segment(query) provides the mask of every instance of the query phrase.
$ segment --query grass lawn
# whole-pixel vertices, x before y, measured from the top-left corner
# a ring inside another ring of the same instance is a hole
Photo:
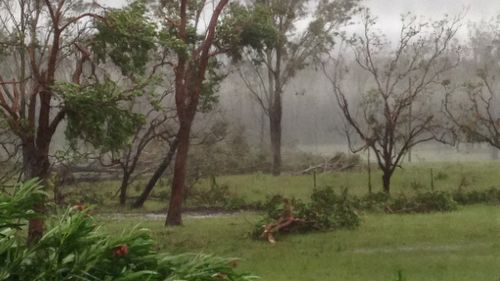
[[[128,217],[124,219],[111,219],[102,217],[98,218],[112,234],[127,230],[139,223],[143,226],[151,229],[160,249],[175,253],[188,251],[210,253],[218,255],[242,258],[240,270],[252,272],[269,281],[305,281],[328,280],[351,281],[390,281],[397,280],[397,272],[401,271],[405,281],[421,281],[500,280],[500,206],[473,205],[451,213],[442,213],[410,215],[364,214],[361,227],[357,230],[282,236],[275,246],[266,242],[252,240],[246,236],[258,219],[258,215],[251,213],[244,213],[211,218],[186,218],[184,227],[164,228],[162,220],[146,220],[142,217]]]
[[[476,162],[433,162],[413,164],[407,164],[401,169],[397,169],[392,179],[392,194],[407,193],[412,193],[418,190],[431,189],[431,177],[435,189],[442,190],[454,190],[461,186],[466,190],[483,189],[494,187],[500,187],[500,162],[490,161],[480,161]],[[308,198],[314,185],[313,175],[284,175],[277,177],[264,174],[251,174],[247,175],[224,176],[217,178],[217,183],[228,185],[231,191],[251,201],[263,200],[268,194],[280,194],[304,199]],[[368,178],[366,170],[317,174],[316,182],[317,186],[331,186],[340,190],[347,188],[350,194],[357,195],[365,195],[368,191],[367,182]],[[382,191],[381,174],[374,166],[372,177],[373,188],[375,192]]]
[[[431,169],[434,188],[440,190],[454,190],[461,186],[465,190],[479,190],[494,187],[500,188],[500,161],[479,161],[477,162],[434,162],[407,164],[401,169],[396,170],[392,180],[392,194],[396,195],[402,193],[409,194],[431,188]],[[277,194],[304,199],[308,199],[314,186],[312,175],[293,175],[287,174],[277,177],[265,174],[257,174],[222,176],[216,178],[218,185],[227,185],[231,193],[236,196],[241,197],[248,203],[265,200],[267,196]],[[66,192],[76,192],[87,195],[90,199],[101,198],[100,202],[87,202],[98,205],[99,210],[105,212],[130,212],[129,208],[119,208],[117,203],[118,199],[115,195],[119,185],[118,181],[99,182],[66,187]],[[317,174],[317,186],[331,186],[339,191],[345,188],[349,189],[349,193],[358,196],[367,194],[367,174],[365,170]],[[156,212],[166,208],[168,200],[161,195],[167,193],[170,187],[166,179],[160,182],[153,192],[153,197],[148,200],[142,210],[132,210],[132,212]],[[382,190],[381,183],[381,173],[374,167],[372,176],[373,190],[377,192]],[[145,181],[140,181],[131,186],[129,190],[129,196],[133,197],[138,195],[144,186]],[[209,180],[203,180],[198,184],[198,188],[205,188],[209,186]]]

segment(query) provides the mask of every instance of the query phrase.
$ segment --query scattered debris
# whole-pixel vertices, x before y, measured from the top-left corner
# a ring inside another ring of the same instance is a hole
[[[301,172],[303,174],[310,174],[314,172],[322,172],[337,171],[341,171],[350,170],[359,166],[360,164],[360,159],[359,155],[356,155],[344,153],[336,153],[333,157],[325,159],[323,163],[311,166]]]

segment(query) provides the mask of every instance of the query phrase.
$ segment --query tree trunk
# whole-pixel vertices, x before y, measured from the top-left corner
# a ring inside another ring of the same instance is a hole
[[[391,175],[393,174],[388,171],[383,171],[382,179],[383,185],[383,190],[386,194],[390,194],[390,187]]]
[[[122,181],[121,183],[120,190],[119,202],[121,206],[124,206],[126,204],[127,194],[128,184],[129,186],[130,173],[125,168],[124,171]]]
[[[38,178],[41,182],[42,185],[46,185],[49,174],[49,170],[50,164],[48,156],[48,147],[40,149],[36,149],[33,144],[29,143],[30,144],[23,144],[23,168],[24,180],[28,180],[34,178]],[[44,229],[44,223],[43,219],[40,218],[29,220],[27,242],[28,240],[28,245],[33,245],[41,239]],[[33,210],[37,213],[43,214],[45,211],[45,205],[43,201],[37,203],[33,206]]]
[[[370,149],[368,146],[367,153],[367,163],[368,181],[368,188],[369,194],[372,194],[372,179],[371,168],[370,153]]]
[[[170,145],[169,151],[155,171],[141,194],[133,204],[131,208],[141,208],[155,186],[157,182],[166,170],[171,162],[174,156],[177,149],[178,142],[176,138]]]
[[[281,108],[281,104],[275,106],[275,108],[269,112],[270,124],[271,149],[272,155],[272,175],[276,176],[280,175],[281,171],[281,166],[282,162],[281,155],[281,140],[282,134],[281,119],[282,115]]]
[[[184,195],[187,163],[191,125],[194,115],[192,116],[185,116],[188,120],[180,120],[180,126],[177,139],[178,141],[178,148],[175,160],[174,172],[170,199],[166,222],[166,225],[182,225],[182,204]]]

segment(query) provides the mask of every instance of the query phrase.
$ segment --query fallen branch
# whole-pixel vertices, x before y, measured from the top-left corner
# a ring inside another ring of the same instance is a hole
[[[283,200],[285,205],[285,209],[282,216],[278,220],[277,222],[268,224],[264,226],[264,230],[261,237],[264,238],[272,244],[276,243],[274,236],[274,234],[296,222],[305,222],[303,219],[297,218],[293,215],[293,207],[289,199],[285,198]]]
[[[301,172],[301,174],[310,174],[314,172],[342,171],[349,170],[359,166],[360,160],[359,156],[355,155],[348,155],[344,153],[338,153],[329,159],[324,161],[325,162],[315,165],[311,166]]]

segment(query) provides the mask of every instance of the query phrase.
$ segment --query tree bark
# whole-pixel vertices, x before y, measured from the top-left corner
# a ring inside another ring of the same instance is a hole
[[[386,194],[390,194],[390,184],[392,173],[388,171],[383,171],[382,179],[383,185],[383,190]]]
[[[175,160],[174,173],[170,198],[169,207],[166,220],[166,225],[182,225],[182,206],[184,195],[184,185],[186,177],[187,157],[188,159],[189,144],[191,125],[194,115],[191,116],[183,116],[189,120],[182,120],[180,126],[178,134],[178,148]]]
[[[281,155],[281,138],[282,134],[281,121],[281,110],[274,109],[269,113],[270,125],[271,148],[272,156],[272,175],[276,176],[280,175],[281,171],[281,166],[282,162]]]
[[[44,186],[46,185],[49,174],[50,163],[48,156],[48,146],[36,149],[33,143],[23,143],[23,168],[24,180],[28,180],[34,178],[38,178]],[[27,241],[30,246],[35,244],[39,241],[43,234],[44,228],[44,222],[42,218],[30,220],[28,226],[28,234]],[[45,205],[43,201],[36,203],[33,207],[34,211],[41,214],[45,213]]]
[[[147,199],[155,186],[157,182],[166,170],[171,162],[176,152],[178,143],[177,139],[174,140],[170,145],[169,151],[155,171],[141,194],[132,205],[132,208],[139,208],[143,207],[144,203]]]
[[[191,126],[198,108],[199,100],[202,91],[203,83],[211,55],[210,50],[214,41],[219,17],[229,0],[221,0],[214,8],[207,27],[205,37],[202,41],[200,47],[194,50],[190,59],[185,55],[180,53],[177,55],[178,61],[175,70],[175,99],[177,114],[180,126],[177,137],[178,142],[178,149],[175,161],[174,172],[169,207],[166,222],[167,225],[178,225],[182,224],[182,207],[186,169],[188,155]],[[180,18],[178,28],[179,38],[186,43],[190,41],[187,30],[188,24],[188,0],[181,0],[179,7]]]
[[[270,124],[271,149],[273,158],[272,167],[272,172],[273,176],[279,176],[281,173],[282,163],[281,154],[282,122],[282,83],[280,75],[281,71],[281,62],[282,50],[280,46],[276,50],[276,60],[275,71],[269,71],[269,76],[270,82],[269,87],[269,91],[273,93],[269,112]]]
[[[124,168],[124,173],[122,179],[120,190],[119,202],[121,206],[124,206],[126,204],[128,185],[129,185],[130,173],[125,169]]]

